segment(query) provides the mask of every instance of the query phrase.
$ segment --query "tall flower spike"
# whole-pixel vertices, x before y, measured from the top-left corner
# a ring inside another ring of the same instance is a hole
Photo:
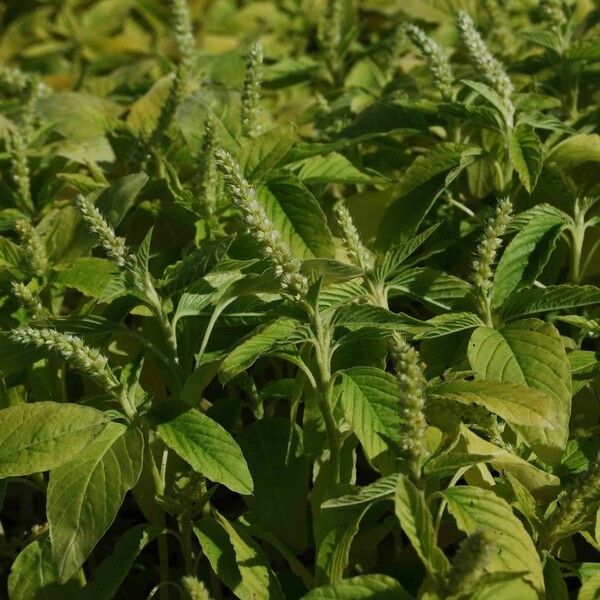
[[[342,202],[338,202],[334,208],[336,220],[342,232],[342,242],[348,254],[353,262],[358,266],[364,270],[369,270],[373,268],[374,262],[374,256],[363,244],[359,233],[355,226],[349,211]]]
[[[38,276],[43,276],[46,272],[48,265],[48,259],[44,242],[35,229],[29,222],[22,219],[15,223],[15,228],[21,241],[27,260],[27,264],[31,267],[31,271]]]
[[[217,172],[215,154],[217,146],[217,136],[215,123],[213,117],[209,114],[205,122],[204,131],[204,135],[199,163],[200,170],[199,182],[197,192],[202,203],[202,207],[207,218],[214,214],[217,179]]]
[[[260,121],[261,111],[260,102],[261,98],[263,55],[262,45],[258,40],[252,47],[246,58],[246,73],[243,88],[241,102],[241,122],[243,135],[250,137],[255,137],[261,133],[261,126]]]
[[[59,355],[69,363],[74,370],[86,375],[106,391],[111,391],[120,384],[109,367],[107,359],[97,350],[86,345],[80,337],[50,329],[37,329],[30,327],[20,327],[11,331],[8,335],[13,342],[34,347],[40,349],[46,349]]]
[[[300,262],[293,255],[290,249],[260,203],[256,198],[256,192],[243,176],[239,166],[230,154],[219,148],[216,152],[217,165],[222,174],[234,204],[243,214],[244,221],[250,232],[261,245],[266,258],[270,260],[281,283],[283,290],[296,297],[305,296],[308,286],[307,277],[300,273]]]
[[[552,24],[553,29],[559,29],[565,25],[568,21],[565,11],[565,6],[563,0],[540,0],[540,6],[543,17]]]
[[[426,443],[426,435],[427,425],[424,415],[424,389],[426,382],[418,352],[397,333],[392,338],[390,345],[390,351],[394,367],[399,384],[399,398],[402,408],[402,423],[401,427],[402,449],[410,469],[411,475],[415,481],[419,481],[421,474],[421,469],[427,454]]]
[[[435,86],[441,94],[443,98],[449,100],[452,96],[452,87],[454,78],[448,58],[439,45],[432,39],[420,28],[412,24],[408,24],[405,28],[407,36],[418,49],[423,56],[433,76]]]
[[[42,305],[38,296],[33,293],[27,286],[19,282],[12,282],[11,284],[12,292],[24,309],[31,313],[34,318],[42,318],[49,315],[49,312]]]
[[[211,600],[208,591],[202,582],[193,576],[184,576],[181,581],[186,600]]]
[[[19,203],[24,212],[32,213],[34,208],[31,192],[31,182],[27,156],[27,150],[25,142],[22,135],[17,129],[13,129],[10,134],[8,145],[8,149],[11,155],[11,167],[12,177],[17,187],[19,198]]]
[[[82,195],[79,195],[76,200],[76,205],[80,212],[83,219],[89,228],[98,238],[107,255],[120,267],[128,267],[132,266],[133,260],[133,256],[129,253],[124,239],[116,235],[112,226],[108,223],[100,212],[90,200]]]
[[[470,597],[476,590],[481,577],[485,574],[485,570],[497,552],[497,548],[491,536],[486,531],[476,531],[463,541],[452,562],[452,567],[448,575],[444,597],[448,599]]]
[[[512,202],[507,198],[503,198],[497,205],[494,217],[489,220],[485,228],[484,234],[477,248],[476,257],[473,263],[473,282],[486,296],[491,291],[493,274],[493,266],[496,260],[497,253],[502,243],[501,237],[505,232],[507,227],[510,222],[512,214]]]
[[[327,2],[321,26],[321,43],[326,60],[330,65],[334,65],[337,61],[342,34],[342,4],[341,0],[327,0]]]
[[[187,0],[174,0],[172,5],[175,36],[182,64],[183,64],[186,70],[190,68],[195,48],[195,41],[189,9]]]
[[[570,525],[578,522],[584,515],[590,504],[600,498],[600,452],[586,472],[581,475],[573,482],[563,490],[558,499],[558,505],[545,524],[542,540],[545,547],[549,548],[558,540],[572,532]]]
[[[514,106],[512,100],[514,89],[512,83],[500,61],[496,59],[489,49],[479,33],[475,27],[473,20],[467,12],[461,10],[458,14],[457,21],[459,32],[472,60],[481,71],[491,85],[501,98],[511,121],[508,125],[512,125],[512,116],[514,113]]]

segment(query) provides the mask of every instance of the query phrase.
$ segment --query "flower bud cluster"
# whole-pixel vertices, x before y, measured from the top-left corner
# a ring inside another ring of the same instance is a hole
[[[452,96],[452,87],[454,78],[450,64],[447,57],[439,45],[432,39],[420,28],[412,24],[408,24],[405,28],[406,35],[418,49],[423,56],[434,78],[434,84],[441,94],[444,99],[450,99]]]
[[[497,548],[490,534],[481,530],[473,533],[461,544],[454,558],[451,569],[448,575],[444,598],[457,598],[470,597],[476,590],[481,578],[485,573],[486,568],[497,553]]]
[[[565,6],[563,0],[540,0],[540,6],[543,17],[550,22],[554,29],[559,29],[565,25],[568,21],[565,11]]]
[[[582,474],[561,493],[558,498],[558,505],[554,511],[547,520],[543,537],[548,547],[565,535],[569,534],[571,525],[578,522],[585,514],[590,504],[600,498],[600,452],[591,464],[587,472]]]
[[[302,296],[306,293],[308,286],[307,278],[300,271],[300,261],[294,257],[290,249],[256,197],[256,191],[243,176],[239,166],[230,154],[219,148],[216,152],[217,164],[223,176],[228,189],[234,203],[242,212],[245,223],[248,227],[250,232],[261,245],[264,253],[274,266],[277,277],[280,279],[283,289],[294,296]]]
[[[334,64],[338,57],[339,47],[341,42],[342,28],[342,13],[343,9],[341,0],[327,0],[327,2],[321,26],[321,33],[320,37],[321,43],[326,59],[330,64]]]
[[[49,314],[47,310],[42,305],[38,296],[33,293],[27,286],[20,282],[12,282],[11,284],[12,292],[22,306],[36,318],[41,318]]]
[[[195,41],[189,9],[187,0],[173,0],[172,8],[175,34],[175,37],[180,55],[181,62],[186,69],[189,69],[195,48]]]
[[[129,253],[124,239],[116,235],[112,226],[108,223],[100,212],[89,199],[80,194],[76,200],[76,205],[80,212],[83,219],[91,231],[95,233],[108,256],[120,267],[132,266],[133,261],[133,256]]]
[[[210,600],[210,596],[204,584],[194,576],[183,576],[181,582],[184,593],[184,597],[188,600]]]
[[[494,217],[490,219],[486,226],[483,236],[476,251],[476,257],[473,263],[473,283],[487,295],[491,291],[493,274],[493,266],[495,262],[497,254],[502,242],[501,237],[505,232],[507,227],[510,222],[512,214],[512,202],[507,198],[503,198],[497,205]]]
[[[475,27],[473,20],[467,12],[463,11],[459,11],[457,19],[458,26],[461,37],[468,51],[471,58],[501,98],[508,114],[512,117],[514,113],[514,106],[512,100],[514,90],[513,85],[502,64],[491,52]]]
[[[261,97],[263,57],[263,50],[261,42],[257,41],[250,50],[246,58],[246,71],[241,100],[241,122],[243,135],[250,137],[255,137],[261,133],[261,127],[260,120],[261,110],[260,103]]]
[[[28,167],[27,150],[25,141],[18,129],[12,129],[8,138],[8,149],[11,155],[11,171],[12,177],[17,187],[20,201],[28,211],[33,209],[33,204],[31,192],[31,182],[29,166]]]
[[[397,333],[392,336],[390,347],[391,356],[399,385],[399,398],[402,408],[402,447],[412,475],[416,480],[420,479],[422,465],[427,454],[426,441],[427,425],[424,414],[425,401],[424,390],[426,382],[423,372],[423,367],[418,352]]]
[[[8,335],[13,342],[55,352],[67,361],[73,369],[88,376],[102,388],[106,391],[110,391],[120,384],[108,366],[107,358],[101,355],[99,351],[86,345],[80,337],[50,329],[37,329],[30,327],[20,327],[11,331]]]
[[[363,244],[359,233],[355,226],[349,211],[342,202],[338,202],[334,208],[336,220],[342,232],[342,242],[349,256],[355,264],[364,270],[369,270],[373,268],[374,264],[374,256]]]
[[[15,222],[15,228],[20,239],[27,261],[29,268],[34,275],[41,276],[45,275],[48,267],[48,259],[44,242],[30,222],[22,219]]]
[[[215,123],[213,117],[209,114],[206,120],[204,128],[204,135],[199,164],[200,170],[199,182],[197,192],[200,197],[203,209],[207,218],[214,214],[215,206],[215,195],[217,183],[217,170],[215,156],[217,145],[217,136]]]

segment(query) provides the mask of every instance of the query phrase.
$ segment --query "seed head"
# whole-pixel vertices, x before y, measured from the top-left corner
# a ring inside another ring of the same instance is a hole
[[[331,65],[335,64],[339,57],[339,49],[342,38],[342,25],[343,9],[341,0],[327,0],[322,22],[320,38],[326,61]]]
[[[493,274],[493,266],[495,262],[498,251],[502,243],[501,237],[505,232],[511,218],[512,212],[512,202],[507,198],[503,198],[497,205],[494,217],[489,220],[485,228],[484,234],[478,246],[476,253],[476,257],[473,263],[473,282],[486,296],[491,291]]]
[[[210,600],[210,596],[204,584],[194,576],[184,576],[181,581],[186,600]]]
[[[349,211],[342,202],[338,202],[334,208],[336,220],[342,232],[342,242],[348,254],[356,266],[364,270],[369,270],[373,268],[374,264],[374,256],[363,244],[359,233],[355,226]]]
[[[11,285],[12,291],[20,304],[36,318],[42,318],[49,315],[49,312],[42,305],[38,296],[31,291],[27,286],[19,282],[12,282]]]
[[[190,67],[192,61],[195,48],[195,42],[189,8],[186,0],[173,0],[172,8],[175,33],[175,37],[179,51],[181,62],[184,66],[186,70]]]
[[[217,144],[217,136],[215,123],[213,117],[209,114],[205,122],[204,135],[201,152],[199,159],[199,182],[197,190],[206,218],[214,214],[217,179],[217,169],[215,155]]]
[[[44,242],[30,222],[22,219],[15,222],[15,228],[19,237],[29,266],[33,274],[39,276],[44,276],[48,267],[48,261]]]
[[[283,290],[296,297],[305,295],[308,287],[308,282],[305,276],[300,273],[300,262],[293,255],[290,249],[256,197],[256,191],[242,175],[239,165],[230,154],[219,148],[216,152],[217,165],[222,174],[234,204],[242,213],[244,222],[255,239],[261,244],[265,257],[273,264],[275,272],[281,283]]]
[[[7,148],[11,155],[11,171],[13,180],[16,184],[19,196],[19,202],[25,212],[33,212],[33,202],[31,192],[30,170],[28,165],[27,148],[25,141],[19,130],[15,128],[10,133],[7,144]]]
[[[452,96],[452,87],[454,78],[450,64],[447,57],[439,45],[420,28],[412,24],[408,24],[405,28],[405,32],[409,38],[422,54],[434,78],[434,85],[440,92],[444,99],[450,99]]]
[[[106,391],[111,391],[120,384],[109,367],[107,359],[97,350],[86,345],[80,337],[50,329],[37,329],[30,327],[20,327],[9,332],[9,337],[13,342],[41,349],[46,349],[59,355],[69,363],[73,369],[88,376]]]
[[[246,57],[246,71],[241,100],[241,122],[243,135],[250,137],[255,137],[261,133],[261,127],[260,122],[261,110],[260,103],[261,97],[263,58],[263,50],[261,42],[257,41],[252,47]]]

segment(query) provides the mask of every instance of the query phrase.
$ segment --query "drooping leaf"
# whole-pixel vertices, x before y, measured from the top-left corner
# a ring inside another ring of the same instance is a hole
[[[540,173],[542,164],[542,146],[540,141],[533,128],[527,125],[519,124],[517,127],[508,131],[508,149],[511,162],[516,171],[523,186],[530,194],[537,183],[538,177]]]
[[[399,582],[389,576],[381,575],[363,575],[347,579],[335,584],[323,586],[312,590],[301,599],[303,600],[410,600],[411,596],[403,589]]]

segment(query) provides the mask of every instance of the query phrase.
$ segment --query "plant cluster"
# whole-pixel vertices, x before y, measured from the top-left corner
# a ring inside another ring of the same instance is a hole
[[[273,0],[262,2],[223,0],[8,2],[0,12],[0,547],[1,596],[11,600],[145,598],[204,600],[569,599],[600,598],[600,11],[592,0]]]

